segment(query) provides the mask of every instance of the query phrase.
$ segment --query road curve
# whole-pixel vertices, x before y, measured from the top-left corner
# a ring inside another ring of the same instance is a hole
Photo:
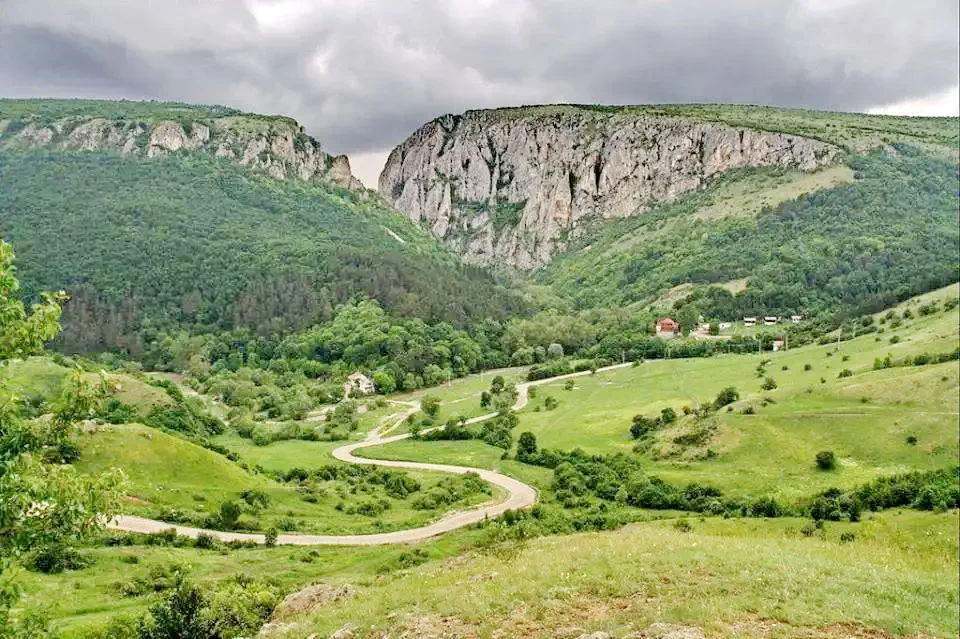
[[[485,504],[470,510],[451,513],[438,521],[426,526],[392,532],[360,535],[328,535],[282,534],[277,537],[277,544],[307,546],[318,545],[367,546],[414,542],[426,539],[501,515],[506,511],[529,508],[536,502],[537,491],[527,484],[492,470],[460,466],[409,461],[385,460],[354,456],[354,451],[363,448],[382,445],[411,437],[408,433],[381,438],[379,429],[375,429],[365,440],[345,445],[332,451],[333,457],[344,462],[388,467],[437,471],[457,474],[476,473],[482,479],[505,490],[508,496],[502,502]],[[173,528],[180,535],[194,538],[205,533],[223,542],[238,541],[264,543],[264,534],[229,532],[188,527],[130,515],[120,515],[106,525],[108,529],[139,533],[154,533]],[[518,396],[512,410],[520,410],[528,404],[528,387],[591,374],[589,370],[516,385]],[[388,430],[392,430],[403,423],[408,417],[421,409],[415,403]],[[466,420],[468,424],[477,423],[495,417],[495,412]],[[613,370],[632,365],[628,363],[602,368],[597,371]]]

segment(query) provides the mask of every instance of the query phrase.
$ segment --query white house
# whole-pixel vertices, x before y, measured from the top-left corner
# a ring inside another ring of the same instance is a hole
[[[779,318],[776,316],[766,316],[765,315],[764,320],[765,325],[774,325],[778,322]]]
[[[347,381],[344,385],[345,397],[349,397],[352,392],[363,394],[371,394],[375,392],[375,386],[372,380],[365,375],[357,371],[348,376]]]
[[[748,327],[752,327],[756,325],[757,321],[757,317],[744,317],[743,320],[744,326]]]
[[[798,324],[802,321],[803,317],[802,315],[791,315],[791,320],[793,324]]]
[[[773,351],[775,352],[780,350],[784,347],[785,343],[785,340],[779,339],[773,341]]]

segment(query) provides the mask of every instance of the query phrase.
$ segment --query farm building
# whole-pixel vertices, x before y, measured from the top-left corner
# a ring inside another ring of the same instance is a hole
[[[656,324],[656,334],[661,337],[670,338],[675,336],[679,331],[679,325],[671,318],[667,317],[659,320]]]
[[[347,381],[344,385],[345,397],[349,397],[350,393],[371,394],[375,392],[375,386],[372,380],[365,375],[357,371],[348,376]]]
[[[778,322],[779,318],[776,316],[765,316],[764,319],[764,324],[769,326],[770,325],[774,325]]]
[[[798,324],[802,321],[803,317],[802,315],[791,315],[791,320],[793,324]]]
[[[744,317],[743,320],[744,326],[748,327],[752,327],[756,325],[757,323],[757,318],[755,317]]]
[[[784,347],[785,343],[785,341],[781,339],[774,340],[772,350],[775,352],[780,350]]]

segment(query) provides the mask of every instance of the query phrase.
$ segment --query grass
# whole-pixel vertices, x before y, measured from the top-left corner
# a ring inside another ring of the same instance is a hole
[[[240,492],[246,489],[262,491],[270,497],[270,505],[261,511],[246,508],[240,522],[251,528],[264,529],[274,526],[282,530],[289,530],[291,521],[299,532],[334,534],[358,534],[396,530],[424,525],[439,518],[443,510],[417,510],[412,507],[413,496],[403,499],[390,498],[382,489],[366,493],[343,481],[317,482],[318,503],[306,502],[292,485],[278,483],[265,475],[250,472],[224,457],[179,438],[144,426],[128,424],[85,433],[80,437],[81,458],[75,466],[82,472],[95,473],[115,466],[126,471],[130,484],[127,513],[163,519],[169,518],[169,509],[176,509],[188,517],[198,520],[215,513],[223,501],[232,500],[241,503]],[[353,505],[374,499],[385,499],[391,507],[376,517],[344,512],[336,508],[338,504]],[[425,491],[449,475],[422,471],[412,471],[408,474],[418,480]],[[488,494],[476,494],[449,507],[459,509],[491,499]],[[336,462],[324,451],[311,462],[302,465],[309,469]]]
[[[411,547],[302,548],[282,547],[226,551],[140,546],[89,549],[84,552],[96,562],[90,567],[57,575],[23,574],[26,607],[43,606],[54,619],[57,636],[79,638],[117,615],[142,614],[152,597],[120,597],[119,584],[147,574],[153,565],[186,564],[194,580],[209,584],[242,572],[252,577],[276,579],[288,591],[315,582],[352,585],[356,595],[297,619],[286,636],[328,635],[349,621],[366,631],[407,632],[439,628],[438,636],[503,636],[552,637],[569,627],[627,634],[659,621],[702,626],[710,636],[753,636],[775,622],[778,636],[850,636],[856,628],[878,628],[893,634],[955,636],[958,622],[957,546],[960,523],[957,511],[939,514],[900,510],[867,514],[861,523],[829,523],[809,539],[798,532],[807,522],[794,519],[687,519],[693,530],[682,533],[672,520],[638,523],[617,531],[549,537],[489,547],[483,529],[463,530],[416,546],[428,559],[422,566],[401,570],[399,557]],[[841,543],[842,533],[854,533],[854,542]]]
[[[69,368],[59,365],[49,358],[38,356],[19,361],[11,362],[0,374],[13,388],[29,399],[50,404],[58,399],[71,372]],[[112,390],[111,397],[124,403],[138,407],[141,416],[146,416],[154,406],[166,406],[173,402],[164,389],[153,386],[139,379],[121,373],[109,373],[104,376]],[[94,385],[99,383],[101,377],[95,373],[84,373],[85,380]]]
[[[356,623],[364,632],[404,633],[416,628],[444,629],[440,636],[502,636],[553,637],[563,628],[626,634],[660,621],[702,626],[710,636],[752,636],[776,622],[779,636],[850,636],[851,627],[873,627],[897,634],[925,633],[936,636],[955,636],[957,625],[957,512],[938,514],[894,511],[870,516],[861,524],[828,524],[822,536],[804,537],[797,532],[804,522],[796,520],[691,520],[692,532],[681,532],[670,521],[634,524],[618,531],[542,538],[491,553],[470,554],[459,561],[430,563],[312,614],[284,636],[327,635],[346,622]],[[854,532],[854,542],[840,543],[842,532]]]
[[[955,464],[960,450],[958,431],[960,368],[956,362],[872,371],[874,360],[890,353],[896,360],[922,352],[951,351],[960,343],[960,309],[910,320],[903,327],[842,342],[840,352],[834,355],[835,345],[811,346],[762,355],[771,362],[766,367],[779,386],[775,391],[763,391],[755,370],[761,358],[757,355],[728,355],[705,359],[648,361],[640,366],[576,378],[574,390],[566,390],[562,382],[537,387],[537,396],[521,413],[515,437],[527,429],[536,435],[539,446],[568,450],[579,447],[590,453],[630,452],[635,444],[628,431],[633,415],[655,416],[667,406],[682,414],[682,407],[711,401],[724,386],[736,386],[743,396],[731,412],[718,412],[715,433],[701,446],[678,446],[671,441],[696,426],[691,418],[658,435],[650,455],[645,456],[647,470],[673,482],[705,482],[737,495],[775,494],[792,500],[833,486],[847,487],[895,472],[946,467]],[[424,442],[408,440],[366,450],[366,456],[500,467],[501,450],[479,442]],[[840,460],[839,470],[825,473],[816,469],[813,458],[819,450],[835,450]],[[933,299],[956,297],[960,287],[955,285],[907,303],[900,308],[916,307]],[[556,410],[535,412],[549,394],[561,402]],[[837,378],[844,367],[854,371],[853,377]],[[916,447],[905,443],[911,433],[919,438]],[[740,414],[748,404],[756,410],[754,415]],[[902,340],[895,345],[888,341],[895,334]],[[764,397],[776,402],[763,406]],[[715,456],[705,458],[708,448]]]

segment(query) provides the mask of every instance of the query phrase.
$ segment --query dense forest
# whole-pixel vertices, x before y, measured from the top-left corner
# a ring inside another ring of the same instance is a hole
[[[732,216],[721,220],[699,220],[693,215],[706,197],[702,191],[637,217],[607,223],[584,237],[577,248],[560,257],[539,274],[537,280],[584,307],[628,304],[652,299],[674,286],[691,282],[702,289],[696,293],[699,311],[718,319],[734,319],[743,315],[802,313],[808,315],[853,314],[876,310],[913,295],[957,280],[960,261],[960,232],[958,228],[958,168],[955,162],[927,155],[907,145],[891,150],[848,159],[857,176],[853,184],[822,190],[762,211],[756,218]],[[719,287],[708,286],[748,277],[747,289],[735,295]],[[622,248],[616,244],[626,236],[634,240]]]
[[[330,319],[337,305],[359,295],[374,298],[398,317],[414,317],[462,325],[481,318],[503,319],[529,309],[520,296],[496,283],[487,272],[461,264],[422,230],[369,195],[295,181],[279,182],[201,154],[180,153],[150,160],[103,153],[11,152],[0,154],[0,235],[16,247],[25,294],[30,298],[47,289],[65,288],[72,296],[64,314],[63,349],[82,351],[119,349],[139,356],[145,332],[182,327],[201,334],[245,327],[263,334],[300,329]]]

